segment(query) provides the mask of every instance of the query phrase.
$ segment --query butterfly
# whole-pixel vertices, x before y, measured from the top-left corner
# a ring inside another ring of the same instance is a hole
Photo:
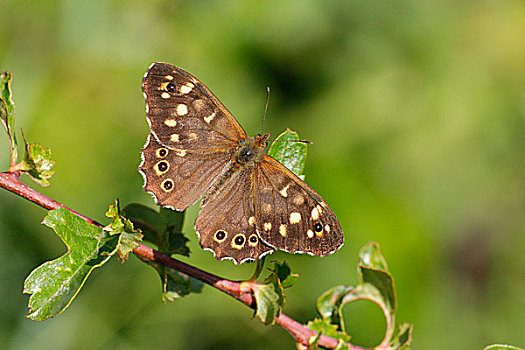
[[[258,259],[276,249],[289,252],[323,256],[338,250],[344,243],[343,231],[335,215],[323,198],[298,177],[276,160],[264,153],[270,134],[248,136],[234,117],[211,91],[194,76],[180,68],[166,63],[153,63],[145,73],[142,86],[146,102],[146,113],[151,132],[142,151],[142,162],[138,169],[144,178],[144,189],[153,195],[158,205],[181,211],[192,205],[204,196],[201,204],[202,208],[194,224],[202,247],[213,252],[217,260],[230,259],[237,263]]]

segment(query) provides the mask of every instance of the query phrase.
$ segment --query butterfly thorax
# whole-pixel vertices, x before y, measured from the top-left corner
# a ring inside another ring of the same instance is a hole
[[[267,133],[263,135],[257,134],[256,136],[247,138],[242,141],[242,146],[236,151],[233,159],[235,164],[243,168],[253,167],[256,162],[261,162],[267,142],[267,140],[271,134]]]

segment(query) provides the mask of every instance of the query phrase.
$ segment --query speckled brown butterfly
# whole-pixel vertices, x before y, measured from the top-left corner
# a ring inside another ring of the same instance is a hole
[[[147,105],[147,119],[150,125],[151,133],[142,151],[143,160],[139,169],[145,180],[145,189],[152,194],[159,205],[183,211],[205,195],[195,226],[202,248],[213,251],[217,259],[233,259],[237,264],[249,260],[255,260],[277,249],[295,253],[305,253],[322,256],[332,253],[343,245],[344,236],[337,218],[324,200],[304,182],[279,162],[264,153],[269,134],[247,137],[245,132],[233,116],[212,92],[191,74],[175,66],[165,63],[154,63],[147,70],[142,85]]]

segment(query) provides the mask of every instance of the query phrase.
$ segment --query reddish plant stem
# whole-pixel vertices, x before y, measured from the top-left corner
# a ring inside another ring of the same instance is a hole
[[[139,242],[138,245],[132,252],[142,259],[147,259],[172,268],[178,271],[188,275],[205,283],[233,297],[251,308],[255,308],[256,304],[255,299],[249,290],[241,288],[241,283],[225,279],[204,271],[175,259]],[[0,174],[0,186],[46,209],[51,210],[61,208],[65,208],[85,221],[98,226],[103,226],[93,220],[38,192],[21,182],[19,179],[20,174],[15,172],[4,172]],[[282,313],[275,319],[277,324],[291,334],[295,341],[308,347],[308,342],[311,337],[316,335],[315,331],[311,330]],[[318,344],[323,347],[334,348],[338,345],[338,340],[324,335],[322,335],[319,340]],[[351,350],[366,350],[366,349],[350,344],[347,344]]]
[[[2,172],[0,175],[0,186],[42,207],[49,210],[64,208],[86,221],[92,224],[100,226],[97,222],[81,214],[54,200],[47,197],[21,182],[19,179],[20,174],[16,172]]]

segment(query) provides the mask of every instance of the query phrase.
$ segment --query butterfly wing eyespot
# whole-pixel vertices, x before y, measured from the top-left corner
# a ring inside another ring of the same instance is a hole
[[[218,230],[215,232],[214,239],[217,243],[222,243],[227,237],[227,232],[223,230]]]
[[[155,153],[158,159],[159,158],[164,158],[169,153],[168,149],[161,147],[162,148],[158,148]]]
[[[166,83],[166,90],[169,92],[175,92],[176,88],[175,84],[174,83],[170,81],[167,85]]]
[[[138,170],[143,176],[145,190],[152,194],[159,205],[179,210],[184,210],[201,198],[221,174],[230,160],[230,156],[226,153],[219,153],[211,157],[202,155],[191,151],[172,150],[165,147],[156,140],[151,133],[142,151],[142,162]]]
[[[256,245],[260,242],[259,241],[257,234],[252,234],[248,239],[248,244],[253,247],[258,246]]]

